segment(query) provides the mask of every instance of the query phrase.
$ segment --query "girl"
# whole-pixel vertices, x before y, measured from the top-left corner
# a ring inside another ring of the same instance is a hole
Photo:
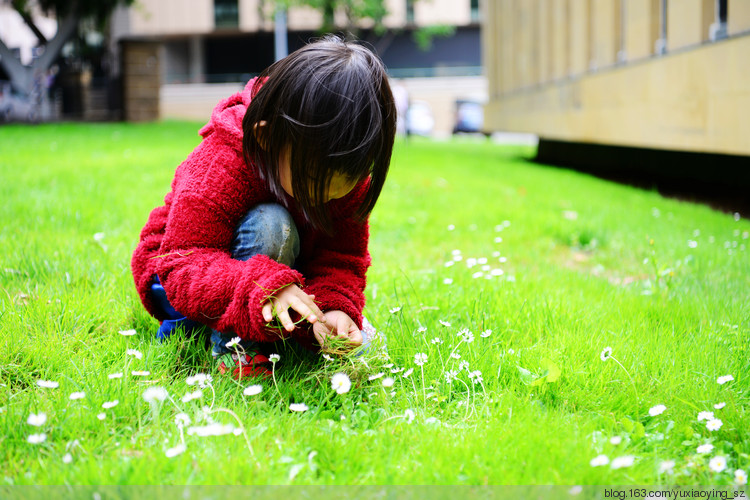
[[[212,329],[213,355],[219,359],[219,369],[237,377],[268,374],[267,344],[290,336],[309,348],[331,337],[343,338],[352,347],[368,342],[368,327],[362,317],[366,271],[371,261],[368,251],[368,219],[387,176],[396,128],[396,109],[382,61],[365,47],[333,36],[303,47],[270,67],[241,91],[216,105],[209,123],[200,130],[203,141],[178,168],[163,205],[152,210],[131,261],[136,288],[147,311],[161,321],[159,338],[167,337],[177,327],[191,329],[205,324]],[[239,339],[243,355],[231,354],[230,349]]]

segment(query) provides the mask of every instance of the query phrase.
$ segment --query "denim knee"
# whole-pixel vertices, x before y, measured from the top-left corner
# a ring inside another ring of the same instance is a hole
[[[278,262],[292,267],[299,254],[300,243],[297,229],[293,219],[287,210],[279,204],[271,203],[264,203],[251,208],[238,225],[235,231],[231,247],[232,258],[239,260],[248,260],[253,256],[259,254],[267,255]]]

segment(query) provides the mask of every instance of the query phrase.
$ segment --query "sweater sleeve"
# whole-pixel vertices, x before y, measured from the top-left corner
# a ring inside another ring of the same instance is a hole
[[[366,272],[371,262],[368,246],[369,234],[369,224],[367,220],[359,221],[352,215],[366,194],[370,182],[366,181],[358,185],[346,198],[335,201],[332,210],[336,231],[332,236],[322,235],[314,248],[312,255],[304,269],[306,284],[305,292],[314,295],[319,306],[324,312],[328,310],[341,310],[351,317],[361,329],[362,323],[362,313],[365,303]]]
[[[263,255],[257,255],[246,261],[232,259],[229,250],[236,226],[250,207],[260,202],[265,190],[259,189],[257,176],[241,175],[242,169],[237,165],[244,165],[240,152],[225,146],[211,136],[206,138],[181,167],[185,169],[173,189],[173,197],[165,225],[164,234],[154,267],[174,308],[191,319],[205,324],[222,332],[232,332],[245,339],[264,341],[278,340],[279,331],[267,328],[261,312],[262,305],[272,292],[291,283],[304,284],[300,273]]]

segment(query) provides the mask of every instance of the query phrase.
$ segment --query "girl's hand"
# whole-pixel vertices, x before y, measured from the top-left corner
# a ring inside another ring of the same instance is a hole
[[[269,297],[267,302],[263,305],[262,314],[265,321],[270,323],[273,319],[274,310],[286,332],[294,331],[295,325],[287,311],[290,307],[313,325],[326,319],[323,313],[314,302],[314,295],[309,295],[304,292],[295,284],[290,284],[276,292],[275,294]]]
[[[327,338],[333,338],[337,337],[345,339],[355,346],[361,345],[363,339],[362,334],[354,321],[344,312],[337,310],[333,310],[325,312],[325,320],[317,323],[313,324],[313,332],[318,343],[323,347]]]

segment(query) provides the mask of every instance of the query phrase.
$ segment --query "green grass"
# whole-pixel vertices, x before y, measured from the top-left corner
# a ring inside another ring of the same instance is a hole
[[[750,267],[747,220],[576,173],[529,163],[530,150],[467,139],[442,143],[419,140],[397,143],[390,178],[371,220],[372,267],[368,276],[366,316],[388,336],[389,358],[296,359],[292,351],[283,351],[274,382],[264,382],[261,395],[243,396],[243,387],[217,374],[202,340],[176,338],[160,344],[152,337],[158,324],[142,310],[129,274],[129,257],[149,211],[163,200],[176,167],[198,142],[198,124],[169,122],[160,124],[76,124],[0,127],[0,287],[0,484],[715,484],[732,485],[735,469],[750,470],[749,315]],[[211,408],[210,419],[239,428],[238,435],[200,437],[174,425],[180,411],[202,426],[203,405]],[[201,401],[180,402],[188,391],[186,377],[201,372],[214,376]],[[635,457],[629,467],[591,466],[590,460],[599,455]],[[331,390],[330,376],[339,370],[351,375],[353,388],[342,396]],[[142,393],[150,386],[164,387],[175,402],[147,403]],[[713,411],[724,425],[712,432],[697,417],[700,411]],[[726,469],[715,473],[707,464],[716,456],[726,457]],[[164,454],[184,438],[186,451],[171,459]],[[40,428],[27,424],[30,413],[48,415]],[[307,413],[289,412],[292,402],[308,404]],[[59,382],[57,389],[37,387],[38,379]],[[45,432],[43,444],[29,444],[27,437]],[[662,461],[674,461],[673,473],[659,472]],[[473,384],[468,372],[480,370],[483,383]],[[474,333],[470,343],[456,335],[464,328]],[[424,366],[414,365],[417,352],[428,356]],[[715,446],[709,454],[695,451],[706,442]],[[648,415],[655,405],[667,406],[662,415]],[[149,370],[149,377],[131,376],[132,370]],[[381,385],[388,375],[396,380],[390,389]],[[84,399],[69,400],[73,391],[84,391]],[[142,359],[126,354],[127,348],[140,350]],[[608,346],[614,359],[599,359]],[[459,373],[450,384],[445,378],[453,369]],[[734,381],[717,384],[723,375],[733,375]],[[101,404],[116,400],[118,405],[104,410]],[[117,333],[135,328],[134,337]]]

